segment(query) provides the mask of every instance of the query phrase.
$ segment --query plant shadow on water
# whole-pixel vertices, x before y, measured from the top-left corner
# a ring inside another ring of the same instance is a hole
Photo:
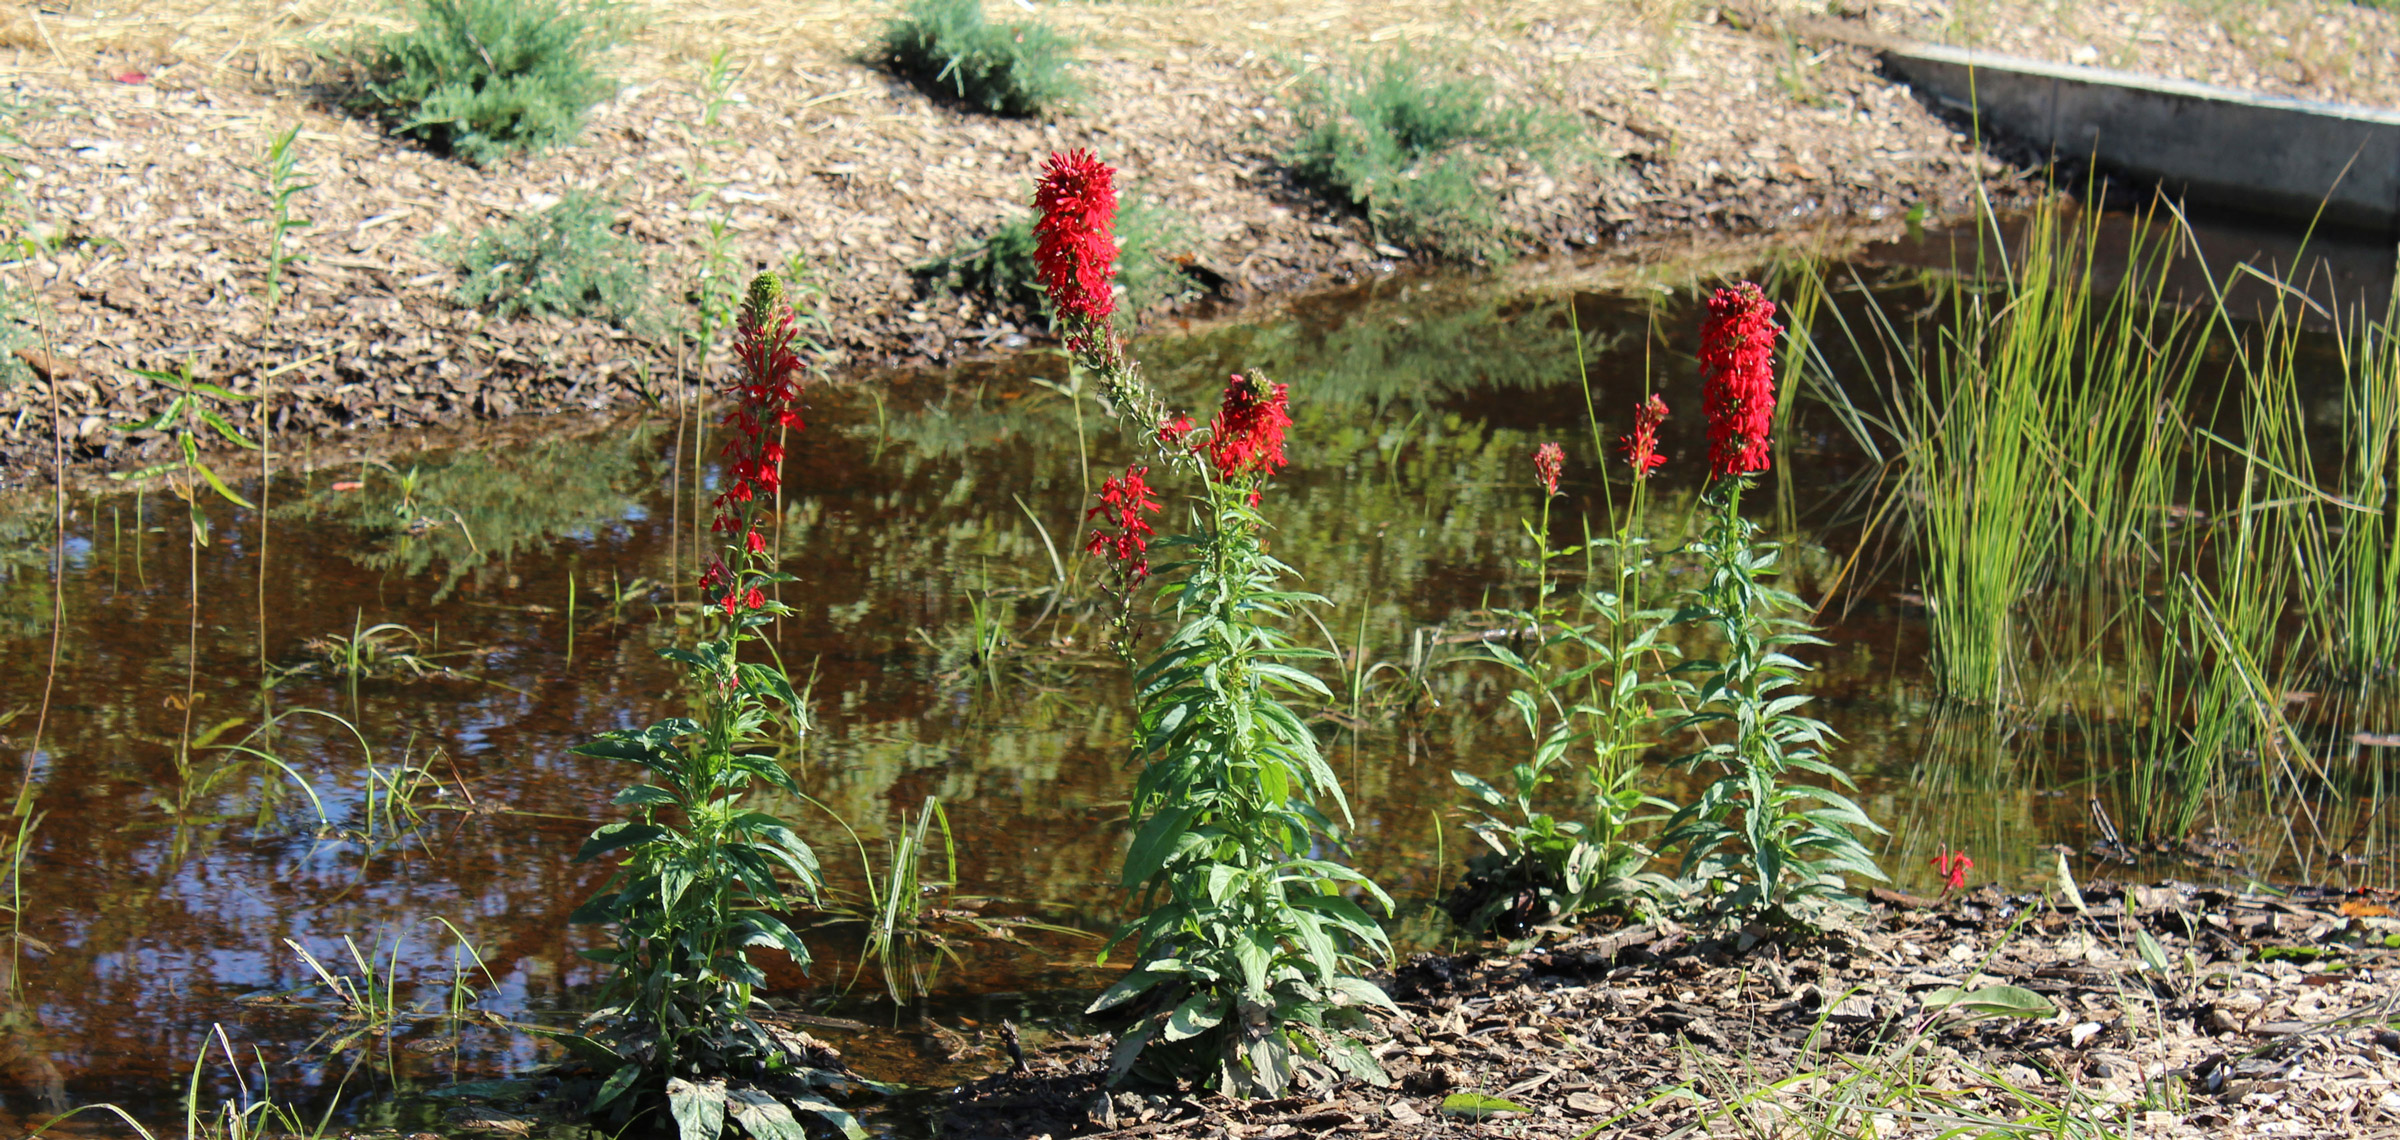
[[[567,859],[623,775],[571,750],[600,729],[634,729],[679,707],[682,684],[655,651],[690,641],[698,604],[684,569],[710,538],[671,431],[634,423],[598,435],[278,475],[263,680],[244,544],[257,522],[227,502],[198,498],[219,539],[194,550],[155,491],[72,498],[63,555],[66,652],[29,794],[46,814],[25,839],[22,914],[0,1056],[11,1061],[0,1121],[30,1128],[59,1103],[117,1102],[152,1123],[176,1118],[193,1057],[258,1050],[304,1118],[410,1128],[451,1110],[428,1087],[522,1074],[559,1053],[525,1024],[567,1028],[596,1003],[595,930],[566,922],[607,871]],[[1126,916],[1115,867],[1126,843],[1128,700],[1082,540],[1091,489],[1128,458],[1093,393],[1058,355],[1032,355],[809,394],[810,446],[793,448],[777,534],[790,614],[762,630],[810,686],[813,729],[779,741],[799,789],[754,794],[822,856],[828,893],[865,904],[803,933],[816,958],[811,979],[762,958],[768,994],[876,1079],[928,1086],[1005,1064],[1014,1035],[1077,1030],[1074,1012],[1117,974],[1092,965],[1092,942],[1044,928],[1104,933]],[[1560,299],[1398,278],[1296,305],[1287,318],[1159,338],[1141,347],[1153,380],[1188,406],[1205,406],[1230,371],[1260,369],[1293,386],[1296,448],[1263,541],[1319,595],[1333,698],[1308,715],[1355,811],[1355,865],[1400,900],[1403,951],[1456,938],[1432,908],[1468,853],[1453,768],[1491,772],[1525,747],[1503,672],[1472,648],[1528,599],[1512,567],[1532,553],[1518,521],[1542,509],[1526,464],[1545,441],[1566,449],[1558,517],[1607,526],[1625,485],[1586,429],[1579,346],[1600,408],[1629,409],[1653,389],[1678,409],[1699,407],[1690,293]],[[1943,696],[1918,555],[1886,504],[1903,450],[1873,425],[1900,421],[1881,360],[1846,347],[1833,320],[1926,309],[1950,287],[1891,257],[1771,277],[1770,292],[1824,292],[1791,310],[1842,396],[1804,380],[1775,467],[1750,504],[1783,547],[1784,585],[1818,608],[1813,707],[1839,734],[1866,813],[1894,829],[1875,854],[1907,890],[1931,892],[1936,849],[1972,850],[1981,877],[2040,886],[2073,847],[2079,876],[2395,883],[2383,784],[2400,719],[2388,686],[2287,685],[2293,730],[2328,762],[2302,771],[2293,802],[2255,794],[2277,738],[2246,736],[2202,779],[2179,843],[2101,846],[2156,799],[2129,771],[2172,783],[2188,769],[2136,761],[2193,739],[2179,726],[2157,741],[2144,685],[2194,659],[2109,617],[2177,596],[2160,587],[2096,594],[2098,618],[2051,598],[2014,613],[2040,630],[2014,677],[2037,696],[1970,708]],[[0,730],[21,746],[43,689],[48,607],[48,501],[2,504]],[[1668,420],[1648,514],[1662,549],[1700,532],[1698,416]],[[435,1012],[305,1047],[347,1016],[312,998],[353,963],[389,1005]],[[439,919],[478,957],[471,984],[430,938],[405,953],[395,932]],[[1649,791],[1689,801],[1696,777],[1661,770],[1664,747],[1644,756]],[[2284,408],[2323,409],[2340,391],[2298,368]],[[2184,592],[2188,632],[2228,622],[2224,595]],[[2352,531],[2308,521],[2276,540],[2338,551]],[[202,1098],[243,1096],[229,1063],[197,1078]],[[2345,351],[2312,331],[2287,342],[2304,363]],[[187,661],[188,580],[197,579],[201,620]],[[384,669],[338,649],[373,635]],[[2228,439],[2257,441],[2274,425],[2227,421]],[[2240,712],[2256,692],[2197,697]],[[2213,548],[2183,568],[2207,581]],[[2238,471],[2213,485],[2239,504]]]

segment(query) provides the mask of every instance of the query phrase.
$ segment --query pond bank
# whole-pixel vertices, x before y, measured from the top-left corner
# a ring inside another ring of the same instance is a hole
[[[652,32],[615,61],[627,85],[594,113],[579,145],[481,171],[398,143],[337,108],[339,72],[228,44],[225,55],[97,41],[90,54],[21,46],[12,86],[34,252],[7,266],[8,285],[31,302],[12,384],[0,389],[0,481],[23,484],[62,450],[69,465],[111,471],[157,461],[162,437],[124,437],[160,400],[134,369],[178,369],[251,398],[232,418],[271,423],[278,435],[356,432],[671,400],[694,365],[660,329],[639,336],[594,320],[497,319],[452,303],[459,275],[437,255],[441,242],[546,206],[571,189],[607,194],[659,286],[666,319],[686,322],[684,299],[716,231],[723,273],[805,262],[821,292],[815,336],[834,375],[898,364],[937,364],[1044,340],[1031,315],[932,290],[915,268],[1023,213],[1037,166],[1053,150],[1087,145],[1122,167],[1133,194],[1188,222],[1190,298],[1150,315],[1160,322],[1405,270],[1423,260],[1378,242],[1360,217],[1293,184],[1279,157],[1296,136],[1287,90],[1299,76],[1400,39],[1454,55],[1510,100],[1554,105],[1577,119],[1578,146],[1552,170],[1519,161],[1491,189],[1520,256],[1644,255],[1642,239],[1793,232],[1963,213],[1979,191],[2012,186],[2014,177],[1851,48],[1795,55],[1790,41],[1680,9],[1633,20],[1620,4],[1502,5],[1439,20],[1373,3],[1324,18],[1248,9],[1175,22],[1139,4],[1060,14],[1082,24],[1090,99],[1079,113],[1049,122],[970,115],[854,58],[876,21],[854,17],[817,43],[774,46],[743,26],[713,43]],[[295,124],[299,193],[282,304],[270,313],[257,167],[273,134]],[[734,81],[716,126],[703,128],[702,65],[715,46],[731,51]]]
[[[2078,906],[1980,888],[1944,905],[1885,890],[1857,931],[1797,945],[1716,937],[1666,924],[1587,930],[1516,955],[1417,956],[1385,984],[1402,1007],[1376,1051],[1396,1083],[1386,1090],[1347,1080],[1259,1103],[1157,1089],[1101,1094],[1109,1043],[1101,1038],[1058,1041],[1030,1055],[1024,1070],[981,1079],[952,1092],[941,1135],[960,1138],[1169,1137],[1279,1139],[1295,1135],[1559,1137],[1825,1134],[1879,1136],[2104,1134],[2153,1137],[2383,1134],[2400,1127],[2400,1011],[2385,973],[2400,961],[2390,897],[2242,894],[2170,884],[2086,889]],[[1509,1101],[1471,1110],[1462,1092]]]

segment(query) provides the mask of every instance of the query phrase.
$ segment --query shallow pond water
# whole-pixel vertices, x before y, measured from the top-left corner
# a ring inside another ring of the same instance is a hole
[[[565,921],[606,873],[568,858],[633,771],[567,752],[597,730],[645,723],[681,700],[656,651],[684,636],[697,511],[712,475],[669,408],[591,433],[277,476],[260,515],[203,496],[211,541],[191,556],[182,501],[158,492],[71,499],[54,683],[44,503],[8,519],[18,549],[0,605],[0,728],[21,751],[38,820],[26,848],[16,983],[0,1013],[0,1121],[23,1126],[70,1105],[110,1101],[169,1120],[195,1058],[210,1096],[256,1086],[365,1124],[419,1125],[431,1110],[392,1092],[521,1071],[548,1056],[535,1038],[500,1025],[412,1015],[389,1037],[350,1042],[298,946],[335,974],[360,975],[345,938],[396,984],[397,1004],[439,1010],[461,984],[493,1018],[566,1024],[590,1005],[598,969],[575,955],[601,934]],[[1128,454],[1095,400],[1074,395],[1058,357],[1027,355],[882,384],[814,389],[787,468],[780,557],[797,579],[775,645],[814,698],[815,725],[792,755],[808,802],[776,798],[853,902],[903,817],[938,796],[956,843],[958,886],[984,913],[1099,933],[1121,917],[1128,716],[1122,670],[1104,649],[1095,568],[1077,552],[1090,489]],[[1603,527],[1626,488],[1589,427],[1575,331],[1599,416],[1615,423],[1651,384],[1674,406],[1650,529],[1670,545],[1688,528],[1702,453],[1691,296],[1502,299],[1439,280],[1394,280],[1299,304],[1284,319],[1157,337],[1141,349],[1151,376],[1189,406],[1206,406],[1227,372],[1259,366],[1294,386],[1293,465],[1271,491],[1272,548],[1332,602],[1308,636],[1345,654],[1339,698],[1317,720],[1357,811],[1356,859],[1403,902],[1399,939],[1423,947],[1446,937],[1426,903],[1457,878],[1469,847],[1450,770],[1496,771],[1522,748],[1497,669],[1471,659],[1487,608],[1522,604],[1535,445],[1566,446],[1568,505]],[[1870,813],[1893,829],[1877,851],[1901,888],[1931,890],[1937,848],[1972,851],[1979,879],[2035,889],[2051,882],[2063,843],[2081,876],[2393,882],[2386,846],[2300,838],[2234,803],[2211,817],[2210,844],[2129,864],[2092,857],[2096,809],[2114,812],[2113,729],[2052,711],[1948,709],[1920,675],[1928,635],[1904,550],[1865,542],[1883,468],[1818,400],[1801,399],[1754,511],[1789,541],[1790,586],[1822,608],[1829,639],[1812,686]],[[1059,1025],[1101,981],[1090,940],[1032,930],[1010,941],[959,935],[922,1008],[896,1011],[858,960],[861,929],[836,921],[810,929],[815,974],[776,971],[772,993],[813,1011],[866,1075],[924,1085],[990,1065],[968,1046],[1000,1018]],[[2380,837],[2391,821],[2354,782],[2326,791],[2314,827]],[[1861,263],[1858,278],[1905,302],[1910,273]],[[1658,771],[1652,785],[1671,795],[1688,777]]]

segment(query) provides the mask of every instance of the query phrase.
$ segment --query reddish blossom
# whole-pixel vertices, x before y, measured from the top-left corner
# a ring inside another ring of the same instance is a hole
[[[1556,442],[1545,442],[1536,449],[1534,460],[1538,483],[1544,488],[1546,496],[1555,496],[1559,494],[1558,487],[1563,468],[1563,451]]]
[[[1645,480],[1667,460],[1658,451],[1657,430],[1668,414],[1668,407],[1660,396],[1653,394],[1636,409],[1633,430],[1619,440],[1636,480]]]
[[[795,408],[803,365],[792,347],[797,335],[795,315],[784,299],[780,284],[769,274],[755,278],[737,322],[736,375],[723,392],[734,404],[720,422],[732,430],[720,453],[725,460],[726,481],[714,501],[713,533],[742,536],[726,548],[736,555],[761,555],[766,542],[755,524],[757,501],[779,489],[785,448],[767,437],[767,428],[796,429],[804,426]],[[730,617],[742,603],[754,609],[764,607],[764,596],[753,586],[744,596],[739,575],[720,556],[713,559],[700,577],[703,592],[722,587],[726,593],[717,601]]]
[[[1271,383],[1262,375],[1254,374],[1249,378],[1236,374],[1229,379],[1219,411],[1211,423],[1207,451],[1221,478],[1229,480],[1249,474],[1271,476],[1287,462],[1284,453],[1285,434],[1292,421],[1288,412],[1288,385]]]
[[[1943,895],[1947,895],[1964,889],[1968,875],[1974,865],[1973,861],[1964,851],[1952,852],[1945,847],[1928,862],[1944,877]]]
[[[1149,568],[1146,556],[1147,540],[1156,533],[1143,514],[1160,512],[1163,508],[1146,482],[1147,466],[1130,465],[1122,476],[1111,476],[1105,479],[1099,495],[1101,502],[1087,511],[1087,519],[1109,515],[1117,531],[1112,536],[1105,528],[1093,530],[1085,545],[1086,552],[1097,556],[1112,557],[1127,568],[1132,578],[1137,581],[1147,576]]]
[[[1773,340],[1781,329],[1773,321],[1776,307],[1756,284],[1744,281],[1731,288],[1719,288],[1709,302],[1700,352],[1704,386],[1704,412],[1709,422],[1711,478],[1724,479],[1768,470],[1767,445],[1776,399],[1772,367]]]
[[[1037,186],[1035,205],[1040,217],[1035,226],[1037,269],[1056,313],[1073,323],[1097,326],[1113,312],[1112,278],[1118,249],[1113,230],[1117,201],[1112,184],[1113,170],[1085,149],[1052,154]],[[1081,347],[1086,334],[1079,330],[1069,337],[1070,348]]]
[[[1184,445],[1185,440],[1196,428],[1189,415],[1178,414],[1161,424],[1156,434],[1159,443],[1170,448],[1178,448]]]

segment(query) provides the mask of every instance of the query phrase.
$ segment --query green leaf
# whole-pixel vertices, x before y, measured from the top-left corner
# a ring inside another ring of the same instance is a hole
[[[628,1063],[620,1067],[605,1081],[597,1091],[587,1113],[597,1114],[631,1088],[643,1073],[643,1066],[639,1061]]]
[[[1253,1001],[1264,1003],[1267,999],[1269,971],[1275,948],[1272,936],[1261,930],[1244,930],[1231,946],[1243,976],[1245,994]]]
[[[1468,790],[1488,806],[1494,808],[1505,808],[1508,802],[1505,796],[1485,780],[1465,772],[1454,769],[1451,774],[1455,783]]]
[[[2163,947],[2147,929],[2136,928],[2135,939],[2137,952],[2145,967],[2163,978],[2171,974],[2169,960]]]
[[[1530,1113],[1529,1109],[1522,1105],[1500,1097],[1474,1092],[1458,1092],[1445,1097],[1440,1109],[1443,1113],[1478,1120],[1500,1112]]]
[[[1158,872],[1173,853],[1197,810],[1188,805],[1166,808],[1146,823],[1136,837],[1127,855],[1121,884],[1128,888],[1138,887],[1147,882]]]
[[[2049,999],[2035,992],[2011,985],[1990,985],[1970,991],[1955,987],[1945,987],[1931,991],[1922,999],[1926,1008],[1932,1011],[1953,1010],[1975,1016],[2002,1016],[2026,1018],[2041,1018],[2055,1015],[2059,1009]]]
[[[604,825],[595,830],[572,861],[580,863],[622,848],[656,839],[668,834],[667,829],[654,825],[630,822],[617,822]]]
[[[243,508],[254,509],[254,505],[229,489],[213,471],[203,463],[194,461],[190,464],[222,498]]]
[[[822,1098],[808,1094],[794,1094],[786,1098],[794,1108],[817,1116],[835,1127],[846,1140],[867,1140],[868,1134],[853,1115]]]
[[[1346,1034],[1335,1033],[1328,1043],[1326,1059],[1354,1077],[1378,1088],[1391,1087],[1391,1080],[1371,1051],[1360,1042]]]
[[[611,803],[616,806],[673,806],[679,802],[671,792],[653,785],[644,784],[629,786],[613,797]]]
[[[715,1140],[722,1130],[726,1113],[727,1090],[723,1079],[717,1079],[698,1084],[675,1076],[668,1081],[667,1092],[671,1113],[677,1124],[680,1140]]]
[[[1180,969],[1170,972],[1147,968],[1136,968],[1101,993],[1085,1010],[1086,1014],[1099,1013],[1128,1001],[1167,979],[1181,973]]]
[[[728,1109],[730,1114],[754,1140],[806,1140],[805,1131],[787,1106],[765,1093],[750,1089],[734,1089],[727,1092]]]
[[[1192,994],[1173,1011],[1162,1030],[1161,1039],[1171,1042],[1198,1036],[1222,1023],[1225,1013],[1223,996],[1206,991]]]
[[[260,450],[260,446],[244,437],[217,413],[204,407],[197,410],[202,420],[230,442],[247,450]]]

